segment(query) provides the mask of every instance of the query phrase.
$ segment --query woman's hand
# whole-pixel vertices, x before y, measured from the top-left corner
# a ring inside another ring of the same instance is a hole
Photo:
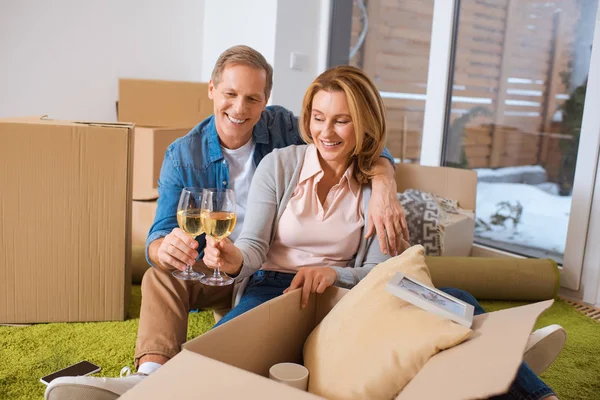
[[[223,239],[219,242],[207,235],[206,238],[206,247],[205,247],[203,260],[206,266],[213,269],[218,267],[227,274],[235,276],[240,272],[243,262],[243,256],[240,250],[227,238]]]
[[[284,294],[295,289],[302,287],[301,307],[306,308],[309,299],[310,293],[323,293],[325,289],[334,284],[337,278],[337,274],[335,270],[329,267],[301,267],[293,279],[289,287],[283,291]]]

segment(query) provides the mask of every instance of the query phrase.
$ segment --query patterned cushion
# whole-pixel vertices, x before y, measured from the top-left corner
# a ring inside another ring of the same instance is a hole
[[[398,193],[398,198],[404,209],[410,237],[410,246],[419,244],[424,247],[426,255],[439,256],[443,255],[443,230],[440,225],[440,221],[444,220],[444,213],[448,212],[453,213],[457,213],[457,201],[439,197],[432,194],[414,189],[409,189],[402,193]]]
[[[427,255],[440,256],[443,251],[443,241],[441,238],[442,232],[439,225],[440,215],[440,210],[434,196],[431,194],[412,189],[409,189],[402,193],[398,193],[398,198],[404,209],[410,237],[409,241],[411,245],[415,245],[419,244],[423,246]]]

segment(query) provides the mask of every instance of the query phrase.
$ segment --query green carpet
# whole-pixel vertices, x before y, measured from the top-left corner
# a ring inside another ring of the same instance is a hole
[[[126,365],[133,367],[132,361],[138,322],[141,295],[139,286],[134,286],[129,320],[123,322],[39,324],[27,327],[0,327],[0,399],[29,399],[42,398],[45,386],[38,381],[40,377],[82,360],[89,360],[104,368],[98,376],[118,376],[120,369]],[[541,376],[557,393],[561,399],[600,399],[600,324],[582,315],[560,299],[538,321],[537,327],[559,322],[568,332],[567,346],[557,361]],[[208,330],[215,323],[211,312],[191,313],[188,338],[194,337]],[[504,302],[482,302],[483,307],[490,311],[517,306],[524,303]]]

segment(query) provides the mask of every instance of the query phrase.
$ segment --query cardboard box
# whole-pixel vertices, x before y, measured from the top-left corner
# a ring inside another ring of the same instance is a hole
[[[403,192],[408,189],[415,189],[453,200],[457,201],[460,208],[459,214],[447,214],[440,224],[444,233],[443,251],[442,256],[469,256],[473,245],[475,221],[477,173],[471,170],[442,167],[433,167],[414,164],[396,164],[395,178],[398,192]]]
[[[18,323],[123,320],[127,312],[130,293],[131,209],[133,126],[129,124],[56,121],[39,118],[0,119],[0,323]]]
[[[445,217],[440,223],[441,230],[443,231],[443,245],[442,256],[469,256],[473,245],[474,237],[475,220],[473,212],[461,209],[458,214],[447,213]]]
[[[470,170],[445,167],[439,167],[423,166],[415,164],[396,164],[395,178],[398,192],[403,192],[408,189],[416,189],[434,194],[439,196],[458,201],[458,206],[466,210],[475,211],[476,202],[477,172]]]
[[[167,128],[148,128],[136,126],[135,130],[134,151],[133,200],[153,200],[158,198],[158,181],[165,153],[169,145],[178,138],[186,135],[191,129]]]
[[[132,258],[131,262],[132,278],[132,283],[140,283],[146,270],[151,267],[147,262],[145,255],[145,244],[150,229],[154,221],[157,207],[157,201],[133,201],[132,214]]]
[[[300,289],[276,298],[184,344],[182,352],[124,395],[121,399],[172,398],[184,399],[207,398],[232,399],[315,399],[320,397],[268,380],[268,369],[278,362],[301,362],[304,342],[313,329],[348,291],[332,286],[324,294],[312,296],[306,309],[300,310]],[[484,398],[505,392],[515,377],[530,333],[538,316],[554,302],[550,300],[525,306],[476,316],[473,325],[475,333],[468,341],[433,356],[396,398],[400,400],[441,398],[449,400]]]
[[[132,201],[132,245],[141,245],[145,246],[146,240],[150,229],[154,221],[157,208],[157,201]]]
[[[208,84],[197,82],[131,79],[119,79],[118,122],[132,122],[139,126],[189,128],[195,126],[213,113],[213,103],[208,97]]]

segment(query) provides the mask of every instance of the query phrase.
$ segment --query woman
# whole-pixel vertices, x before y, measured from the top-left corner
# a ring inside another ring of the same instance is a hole
[[[250,277],[250,281],[238,305],[222,318],[218,325],[290,290],[302,287],[302,307],[306,306],[310,293],[320,293],[332,285],[353,287],[375,266],[389,257],[381,253],[377,239],[367,240],[364,235],[369,189],[368,180],[373,162],[379,156],[384,144],[386,131],[384,105],[373,83],[361,70],[348,66],[331,68],[316,78],[305,94],[301,116],[301,133],[308,146],[295,146],[273,151],[258,167],[250,189],[247,214],[253,217],[246,220],[241,236],[233,244],[229,239],[218,243],[207,237],[204,261],[207,266],[218,266],[238,280]],[[493,399],[556,399],[555,394],[523,362],[508,393]],[[447,288],[442,290],[476,307],[476,315],[485,312],[473,297],[462,290]]]

